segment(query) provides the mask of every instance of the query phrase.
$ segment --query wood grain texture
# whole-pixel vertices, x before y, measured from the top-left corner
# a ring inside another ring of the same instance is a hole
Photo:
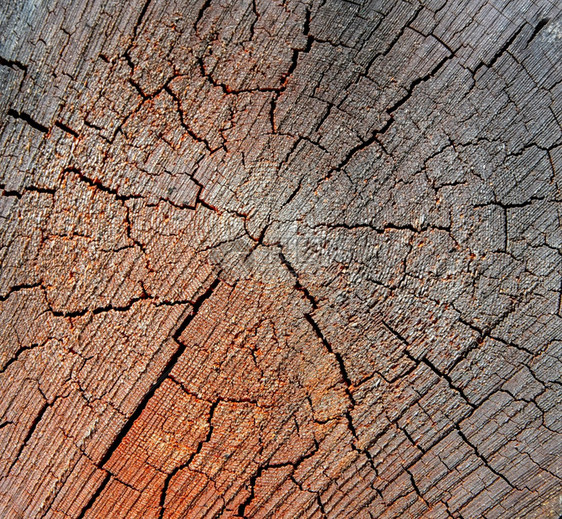
[[[0,263],[0,448],[0,518],[425,518],[558,518],[562,512],[562,378],[562,197],[562,5],[551,0],[139,0],[4,0],[0,7]]]

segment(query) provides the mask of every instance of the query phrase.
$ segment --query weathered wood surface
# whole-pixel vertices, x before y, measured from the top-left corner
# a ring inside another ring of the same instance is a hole
[[[552,518],[560,515],[562,318],[561,313],[562,23],[560,2],[545,0],[384,1],[207,0],[198,2],[97,0],[3,0],[0,10],[1,242],[1,423],[0,516],[4,518],[178,518],[243,517],[378,518]]]

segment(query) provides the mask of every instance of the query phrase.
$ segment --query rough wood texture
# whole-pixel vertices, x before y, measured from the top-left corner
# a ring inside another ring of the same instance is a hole
[[[560,515],[562,318],[561,310],[562,22],[560,2],[545,0],[380,0],[353,2],[338,0],[135,0],[3,0],[0,9],[0,135],[2,154],[0,212],[1,419],[0,516],[4,518],[463,518],[554,518]]]

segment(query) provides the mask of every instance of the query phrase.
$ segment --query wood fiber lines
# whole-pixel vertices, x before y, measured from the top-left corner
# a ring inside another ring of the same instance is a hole
[[[363,0],[43,1],[5,0],[0,7],[0,346],[0,517],[8,519],[353,518],[472,519],[559,518],[561,506],[562,412],[562,195],[562,20],[560,3],[547,0]]]

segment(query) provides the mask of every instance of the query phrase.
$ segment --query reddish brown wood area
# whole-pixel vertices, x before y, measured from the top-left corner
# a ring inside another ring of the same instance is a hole
[[[472,519],[557,518],[561,515],[562,277],[562,5],[555,0],[2,0],[0,7],[0,451],[0,517],[9,519],[352,518]]]

